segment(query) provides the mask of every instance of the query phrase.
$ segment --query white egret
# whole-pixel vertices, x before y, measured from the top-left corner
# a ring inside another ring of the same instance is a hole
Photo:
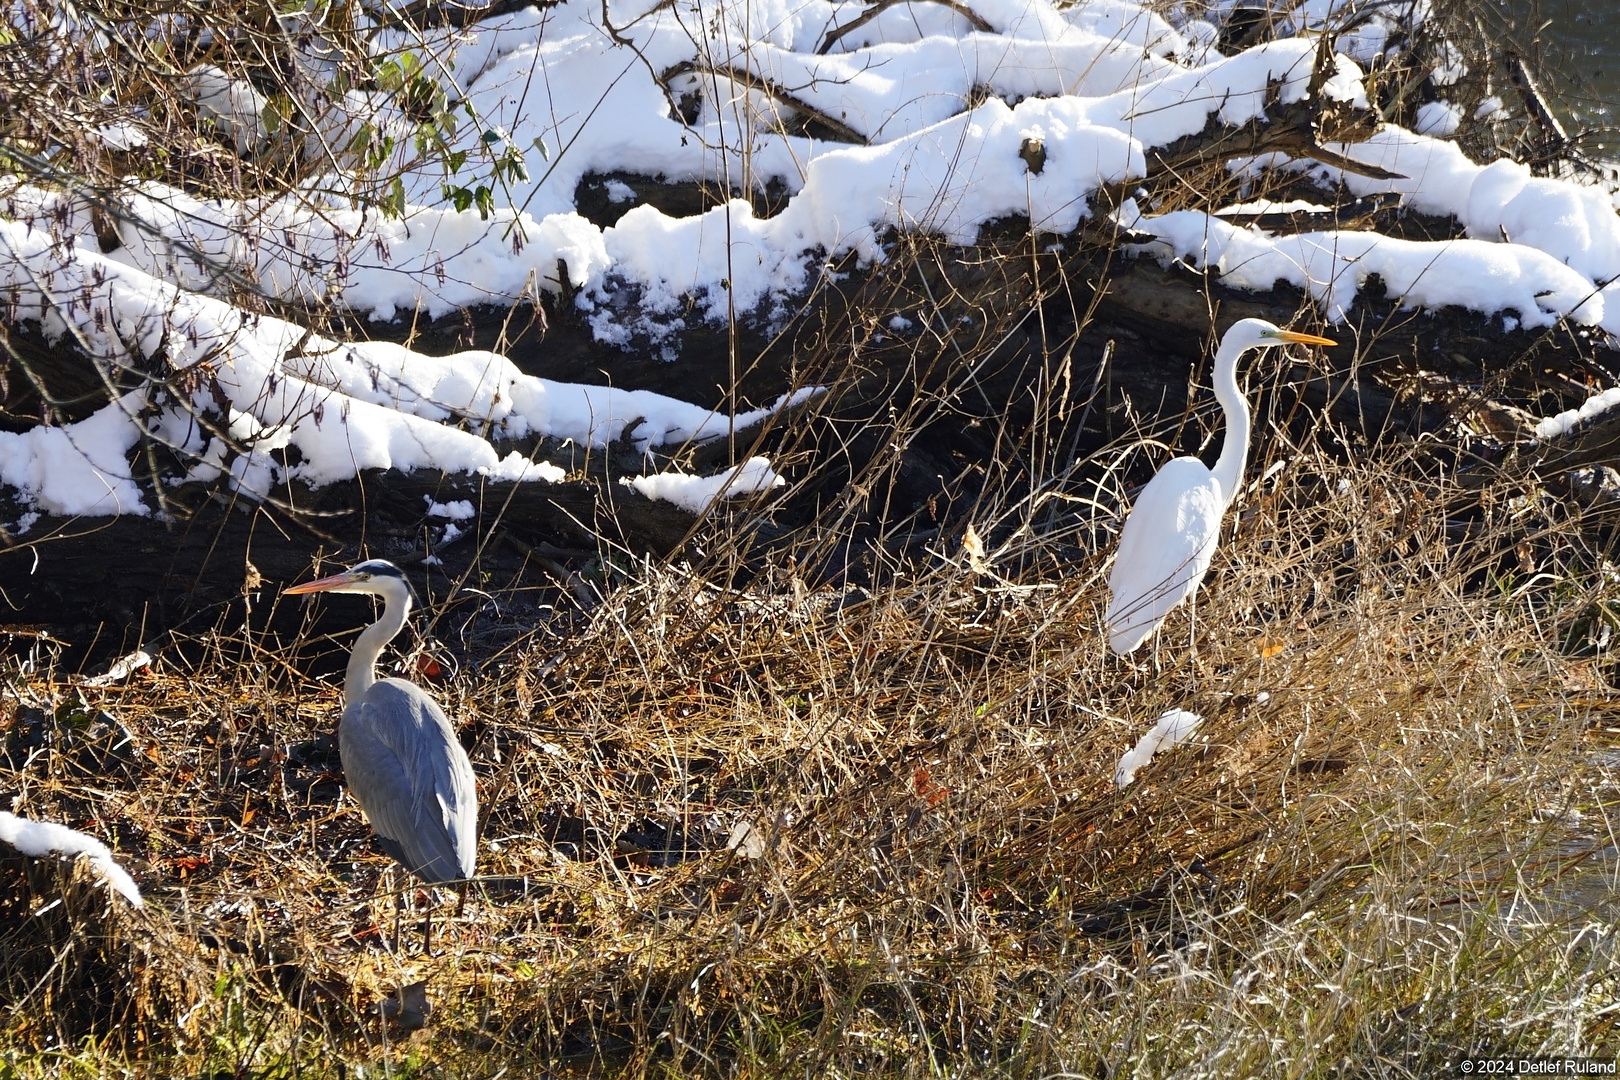
[[[382,850],[429,884],[462,882],[475,872],[478,812],[474,775],[467,755],[440,706],[419,686],[398,678],[376,679],[375,665],[382,649],[405,625],[413,595],[400,569],[385,560],[368,560],[338,574],[286,589],[290,595],[320,592],[363,593],[384,597],[383,616],[360,634],[347,667],[343,710],[338,727],[339,750],[348,790],[363,809]]]
[[[1105,615],[1111,649],[1118,655],[1130,654],[1154,632],[1173,608],[1196,592],[1217,548],[1221,519],[1237,493],[1247,459],[1250,440],[1251,412],[1236,379],[1237,361],[1246,351],[1289,343],[1335,345],[1331,339],[1281,329],[1266,321],[1252,318],[1238,321],[1224,334],[1215,358],[1213,378],[1216,397],[1224,412],[1228,433],[1213,471],[1195,456],[1177,457],[1164,465],[1139,495],[1125,523],[1110,580],[1111,599]]]

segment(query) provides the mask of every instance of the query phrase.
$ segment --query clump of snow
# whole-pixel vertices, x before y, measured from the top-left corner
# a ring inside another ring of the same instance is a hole
[[[1342,322],[1367,278],[1376,273],[1389,293],[1407,307],[1458,306],[1488,314],[1513,308],[1526,326],[1549,326],[1561,315],[1590,324],[1604,320],[1604,299],[1584,276],[1542,251],[1526,246],[1472,240],[1419,242],[1368,232],[1329,231],[1272,237],[1194,210],[1141,219],[1136,228],[1157,234],[1161,243],[1148,246],[1167,261],[1177,257],[1218,272],[1225,284],[1263,291],[1285,281],[1315,297],[1330,322]]]
[[[423,495],[424,500],[427,504],[426,516],[446,518],[455,521],[469,520],[477,515],[476,509],[469,500],[457,500],[447,503],[439,503],[433,500],[431,496]]]
[[[1212,23],[1202,19],[1191,19],[1181,25],[1178,30],[1187,41],[1187,47],[1177,56],[1191,66],[1201,66],[1219,55],[1219,29]]]
[[[104,843],[92,836],[54,823],[38,822],[18,817],[10,812],[0,812],[0,840],[26,855],[37,858],[55,855],[71,859],[84,854],[96,870],[114,889],[136,907],[144,906],[141,895],[131,876],[117,863]]]
[[[1534,428],[1537,438],[1544,440],[1556,438],[1569,433],[1579,424],[1609,411],[1620,405],[1620,388],[1612,388],[1590,397],[1577,408],[1540,420]]]
[[[1474,120],[1492,120],[1507,116],[1507,111],[1501,98],[1496,95],[1490,95],[1481,101],[1473,114]]]
[[[561,483],[566,477],[566,471],[548,462],[531,460],[514,450],[493,467],[480,467],[478,473],[492,480],[514,482],[533,480],[550,483]]]
[[[766,853],[766,844],[755,824],[747,820],[739,820],[733,826],[727,839],[726,850],[737,852],[742,857],[752,861],[763,858]]]
[[[144,650],[138,650],[120,658],[112,664],[106,673],[86,680],[84,685],[94,687],[109,686],[125,680],[136,671],[149,666],[152,661],[151,655]]]
[[[215,65],[203,64],[190,69],[185,81],[200,115],[212,123],[221,136],[234,141],[238,154],[248,154],[268,136],[263,119],[264,110],[270,105],[269,99],[245,79],[235,78]]]
[[[1216,216],[1263,214],[1274,214],[1304,212],[1315,213],[1331,213],[1334,207],[1301,199],[1278,201],[1267,199],[1260,199],[1252,201],[1237,203],[1215,210]],[[1137,222],[1142,220],[1138,215]]]
[[[1436,63],[1429,80],[1436,86],[1450,86],[1455,84],[1467,75],[1469,69],[1465,61],[1461,50],[1449,41],[1441,41],[1436,50]]]
[[[1455,134],[1460,125],[1462,117],[1462,107],[1450,102],[1437,100],[1420,105],[1415,116],[1414,129],[1418,134],[1443,137]]]
[[[90,129],[88,133],[93,139],[114,150],[131,151],[147,145],[148,139],[145,133],[128,121],[120,121]]]
[[[713,476],[697,476],[674,472],[622,478],[620,482],[650,499],[667,501],[695,515],[702,515],[716,500],[754,494],[785,485],[786,479],[773,470],[767,458],[754,457],[735,467]]]
[[[1170,749],[1189,740],[1204,722],[1204,717],[1186,710],[1174,709],[1163,713],[1152,728],[1145,733],[1134,747],[1121,757],[1114,775],[1114,781],[1118,789],[1123,790],[1133,782],[1137,771],[1148,764],[1157,752]]]
[[[145,515],[148,507],[131,473],[127,457],[141,435],[134,416],[146,404],[144,392],[136,391],[121,397],[80,422],[63,426],[38,426],[23,432],[0,432],[0,481],[44,512],[62,516],[115,516],[121,514]]]

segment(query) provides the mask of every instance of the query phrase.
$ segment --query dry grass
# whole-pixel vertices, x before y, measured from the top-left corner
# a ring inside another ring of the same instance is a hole
[[[479,869],[491,879],[460,913],[441,897],[434,955],[386,950],[394,926],[382,859],[334,773],[337,688],[290,675],[261,644],[223,636],[112,691],[74,686],[44,661],[13,655],[5,689],[9,766],[0,781],[23,813],[89,827],[113,841],[147,890],[147,913],[121,914],[81,881],[68,891],[20,860],[4,861],[4,1074],[345,1075],[343,1062],[399,1076],[531,1075],[541,1068],[635,1075],[1435,1075],[1460,1052],[1614,1052],[1620,1001],[1612,974],[1614,669],[1592,641],[1617,588],[1582,541],[1598,529],[1536,494],[1423,481],[1417,458],[1351,466],[1287,446],[1275,430],[1266,444],[1288,466],[1250,490],[1198,605],[1198,655],[1189,655],[1185,612],[1167,624],[1154,668],[1106,657],[1096,623],[1104,597],[1100,555],[1057,575],[1000,576],[1089,521],[1093,508],[1066,503],[1049,535],[1015,528],[1028,504],[982,521],[991,565],[978,572],[952,539],[923,567],[866,592],[810,589],[785,570],[750,594],[716,591],[712,575],[634,565],[593,612],[558,609],[530,637],[438,688],[466,732],[488,810]],[[1156,759],[1122,795],[1110,783],[1114,762],[1161,710],[1180,705],[1210,718],[1199,742]],[[415,1035],[374,1016],[377,1001],[424,978],[435,1013]],[[758,859],[725,849],[736,823],[753,823],[764,842]],[[132,737],[122,748],[88,719],[104,708]]]
[[[0,793],[17,812],[85,828],[108,840],[145,888],[147,909],[130,913],[76,870],[0,857],[0,1079],[43,1076],[454,1076],[601,1075],[1436,1076],[1461,1053],[1616,1053],[1614,951],[1616,709],[1606,627],[1620,623],[1620,582],[1604,562],[1610,527],[1509,476],[1463,486],[1420,445],[1350,459],[1350,436],[1262,408],[1252,486],[1199,600],[1196,656],[1185,609],[1169,620],[1154,661],[1108,657],[1099,628],[1110,539],[1126,481],[1163,457],[1144,437],[1186,445],[1181,431],[1147,431],[1070,462],[1092,407],[1052,376],[1014,403],[1035,418],[978,427],[980,483],[918,533],[923,511],[869,505],[894,457],[848,455],[849,482],[825,501],[821,533],[731,591],[742,557],[724,544],[702,567],[661,567],[604,557],[603,600],[585,611],[572,590],[517,598],[527,632],[513,644],[460,646],[460,625],[434,624],[467,664],[436,688],[469,743],[486,810],[477,887],[458,916],[452,895],[404,894],[442,919],[431,954],[392,951],[392,880],[336,770],[337,687],[288,667],[279,644],[231,628],[175,646],[122,687],[89,688],[59,668],[49,643],[13,637],[0,682]],[[990,328],[907,383],[886,426],[896,445],[960,412],[976,367],[1003,337]],[[870,591],[805,579],[858,526],[930,542],[875,568]],[[1209,717],[1199,740],[1155,760],[1123,794],[1112,787],[1114,763],[1161,711],[1175,706]],[[378,1002],[424,979],[434,1014],[417,1033],[377,1016]],[[16,145],[52,143],[58,121],[44,106],[0,117]],[[273,187],[277,178],[200,170],[198,190]],[[190,116],[153,109],[156,145],[193,140]],[[112,169],[82,138],[62,168],[93,179]],[[726,848],[741,823],[763,840],[756,859]],[[983,566],[963,552],[964,517],[987,544]]]

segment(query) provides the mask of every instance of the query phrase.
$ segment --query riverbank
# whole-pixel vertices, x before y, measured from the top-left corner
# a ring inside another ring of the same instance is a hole
[[[1615,584],[1572,558],[1593,520],[1504,483],[1481,491],[1410,479],[1403,461],[1270,453],[1282,467],[1249,494],[1198,603],[1196,656],[1185,611],[1170,620],[1152,657],[1121,662],[1102,647],[1103,558],[1051,578],[1024,573],[1052,538],[1027,536],[986,552],[942,548],[939,568],[874,588],[727,593],[676,569],[629,568],[593,610],[560,604],[543,626],[455,675],[408,655],[403,665],[442,697],[472,750],[486,812],[477,886],[466,902],[410,887],[405,951],[388,948],[396,929],[386,864],[336,779],[337,688],[296,678],[277,656],[221,630],[191,665],[171,658],[98,688],[8,662],[6,757],[0,781],[36,817],[90,826],[110,839],[147,894],[142,913],[84,882],[70,890],[6,857],[5,979],[39,989],[16,999],[3,1027],[11,1075],[366,1075],[487,1077],[523,1072],[680,1076],[1149,1075],[1446,1076],[1460,1057],[1612,1054],[1616,733],[1607,630]],[[1194,741],[1158,756],[1119,791],[1114,764],[1165,709],[1206,717]],[[403,989],[433,1012],[404,1026],[378,1012]],[[1503,508],[1459,532],[1445,508],[1462,498]],[[420,953],[412,922],[433,914],[433,954]],[[1525,512],[1553,514],[1529,534],[1515,533]]]

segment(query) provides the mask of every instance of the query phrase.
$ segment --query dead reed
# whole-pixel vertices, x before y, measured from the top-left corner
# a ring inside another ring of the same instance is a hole
[[[1597,522],[1505,477],[1484,488],[1425,478],[1416,449],[1355,463],[1305,449],[1274,428],[1198,606],[1195,654],[1185,611],[1169,621],[1154,662],[1122,663],[1102,650],[1100,553],[1057,574],[1008,572],[1097,524],[1094,505],[1064,503],[1049,534],[1026,529],[1032,499],[981,518],[982,556],[944,537],[926,559],[865,589],[808,585],[783,566],[742,592],[690,568],[623,562],[593,611],[560,594],[532,634],[437,687],[471,744],[487,811],[479,870],[489,878],[425,955],[385,949],[394,926],[380,858],[336,777],[336,687],[298,677],[261,641],[221,633],[115,688],[87,688],[55,671],[40,646],[10,660],[4,694],[8,757],[0,784],[27,813],[97,829],[131,865],[149,897],[150,918],[108,913],[101,892],[53,885],[20,860],[5,861],[5,1067],[20,1076],[154,1069],[172,1075],[342,1075],[346,1062],[398,1075],[485,1076],[520,1067],[635,1075],[1245,1075],[1433,1075],[1460,1052],[1583,1053],[1614,1048],[1612,667],[1605,647],[1618,584],[1588,542],[1603,537]],[[1124,794],[1113,790],[1113,762],[1168,707],[1208,716],[1200,741],[1156,759]],[[416,1034],[378,1016],[379,1002],[424,979],[433,1014]],[[452,901],[410,889],[409,902],[447,917]]]

